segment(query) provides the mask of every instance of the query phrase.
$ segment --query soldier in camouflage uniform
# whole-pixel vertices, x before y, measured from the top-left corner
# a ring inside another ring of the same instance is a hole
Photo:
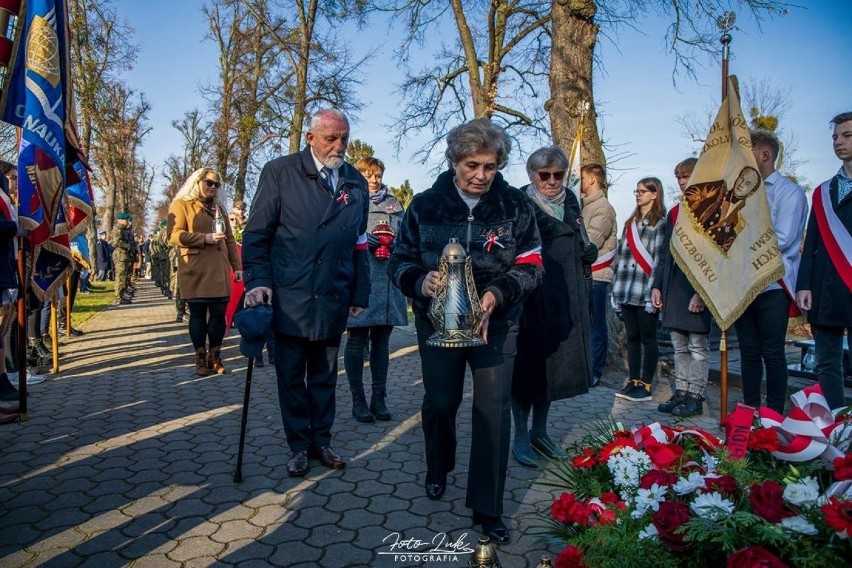
[[[165,297],[171,299],[172,295],[170,290],[169,267],[169,247],[167,240],[166,220],[163,220],[154,233],[151,239],[151,251],[152,279]]]
[[[122,212],[116,215],[116,222],[110,237],[110,243],[113,248],[113,261],[115,273],[115,296],[114,305],[131,303],[131,294],[128,288],[129,282],[133,237],[130,226],[132,218],[129,213]]]
[[[178,278],[178,266],[179,252],[177,247],[170,247],[169,252],[170,284],[170,288],[172,296],[175,301],[176,311],[176,321],[181,322],[188,321],[186,301],[181,299],[179,279]]]

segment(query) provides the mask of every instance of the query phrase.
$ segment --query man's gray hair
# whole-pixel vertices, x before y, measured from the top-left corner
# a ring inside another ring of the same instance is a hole
[[[453,128],[447,136],[447,148],[445,152],[445,156],[450,166],[457,164],[467,157],[475,154],[488,152],[495,154],[498,170],[506,166],[511,148],[511,141],[503,129],[495,125],[488,118],[478,118]]]
[[[567,171],[569,164],[569,160],[563,150],[556,146],[543,147],[533,152],[529,157],[526,164],[527,173],[530,177],[536,172],[541,169],[555,165]]]
[[[341,111],[333,108],[325,108],[315,113],[311,118],[308,131],[312,132],[319,128],[322,123],[331,120],[345,121],[349,125],[349,121],[347,115]]]

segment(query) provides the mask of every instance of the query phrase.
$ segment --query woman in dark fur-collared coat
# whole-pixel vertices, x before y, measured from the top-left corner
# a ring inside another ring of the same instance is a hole
[[[506,133],[486,119],[477,119],[453,129],[448,136],[446,156],[451,169],[439,175],[433,186],[415,197],[405,214],[390,261],[388,274],[405,295],[412,298],[425,390],[422,409],[427,471],[425,489],[427,497],[436,501],[444,495],[448,474],[456,467],[456,416],[463,399],[466,367],[470,367],[473,380],[472,438],[468,473],[466,506],[473,510],[473,520],[493,542],[506,543],[510,533],[501,518],[511,433],[509,404],[518,321],[525,297],[539,284],[542,272],[540,241],[531,201],[524,194],[509,186],[498,172],[508,161],[510,142]],[[477,331],[486,344],[453,348],[430,346],[426,340],[436,331],[426,315],[439,283],[438,264],[443,250],[451,238],[457,239],[471,260],[473,277],[484,316]]]
[[[518,462],[527,467],[537,467],[541,454],[553,458],[566,458],[566,454],[547,434],[547,420],[551,402],[587,393],[591,375],[590,328],[589,300],[584,271],[597,256],[597,248],[583,237],[580,207],[575,194],[564,187],[562,182],[568,168],[568,159],[562,150],[556,147],[544,147],[531,154],[527,162],[527,172],[532,183],[521,189],[532,199],[541,236],[544,273],[542,283],[527,297],[521,319],[518,340],[518,351],[514,368],[512,390],[512,408],[515,430],[512,452]],[[533,423],[529,428],[530,415]]]

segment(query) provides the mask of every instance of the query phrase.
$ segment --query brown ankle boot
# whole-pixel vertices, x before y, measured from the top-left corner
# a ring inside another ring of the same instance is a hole
[[[199,376],[208,376],[210,372],[207,362],[207,354],[206,349],[202,347],[197,349],[195,353],[196,359],[195,365],[196,369],[196,374]]]
[[[216,347],[211,347],[209,355],[210,368],[217,374],[225,374],[226,370],[223,364],[221,357],[221,346]]]

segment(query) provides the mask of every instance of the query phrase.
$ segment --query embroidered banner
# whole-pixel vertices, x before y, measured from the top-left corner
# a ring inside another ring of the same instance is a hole
[[[67,8],[64,0],[29,0],[20,15],[16,27],[16,49],[3,86],[0,110],[4,121],[21,128],[21,142],[18,159],[20,225],[30,231],[29,240],[32,256],[34,292],[44,299],[60,284],[71,265],[71,253],[68,233],[71,228],[65,212],[65,192],[67,184],[82,181],[71,165],[79,160],[72,89],[67,43],[68,31]]]
[[[704,301],[722,330],[728,329],[765,287],[783,277],[784,267],[771,220],[764,186],[752,152],[748,124],[741,110],[735,76],[728,79],[727,95],[715,118],[688,185],[681,198],[682,206],[673,230],[670,248],[676,262]]]

